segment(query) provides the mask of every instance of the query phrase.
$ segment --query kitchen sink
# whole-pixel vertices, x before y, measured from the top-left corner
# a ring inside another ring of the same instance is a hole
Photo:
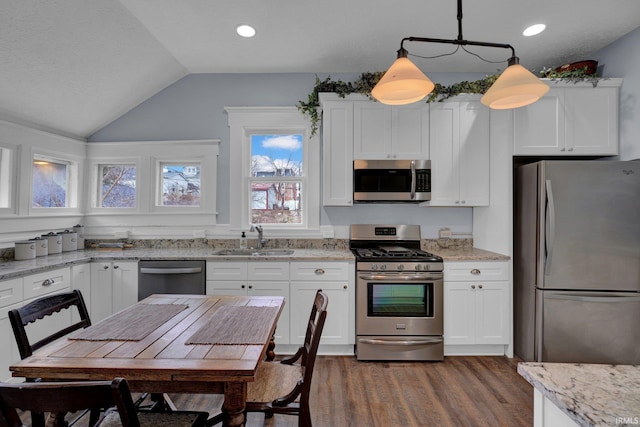
[[[291,249],[279,249],[273,248],[275,249],[226,249],[213,252],[214,255],[233,256],[281,256],[292,255],[295,251]]]

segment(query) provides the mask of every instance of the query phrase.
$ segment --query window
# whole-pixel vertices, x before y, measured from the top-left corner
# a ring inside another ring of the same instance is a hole
[[[170,163],[160,162],[158,170],[160,171],[160,179],[162,183],[159,201],[159,206],[192,206],[196,207],[200,206],[201,176],[201,167],[199,163],[180,163],[176,162]]]
[[[251,224],[301,224],[303,219],[302,200],[304,170],[303,169],[303,134],[282,134],[278,135],[264,134],[251,134],[250,139],[251,152],[250,163],[250,176],[248,181],[251,197]]]
[[[101,164],[97,166],[99,170],[98,174],[100,181],[98,188],[99,192],[98,197],[98,206],[105,208],[136,208],[136,171],[137,169],[135,164]]]
[[[32,207],[37,208],[63,208],[76,207],[75,187],[77,180],[77,163],[64,160],[49,158],[35,154],[32,169]]]
[[[320,152],[318,136],[311,137],[310,122],[294,107],[228,107],[230,131],[230,155],[229,212],[231,229],[247,229],[250,224],[260,224],[271,231],[280,230],[290,236],[293,230],[298,230],[300,235],[306,236],[319,231],[320,194],[319,189]]]
[[[13,161],[12,150],[0,146],[0,208],[9,208],[11,205],[12,175],[13,169],[12,171]]]

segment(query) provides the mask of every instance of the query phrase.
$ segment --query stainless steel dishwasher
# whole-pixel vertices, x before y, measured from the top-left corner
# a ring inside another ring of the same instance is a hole
[[[201,260],[139,260],[138,281],[138,299],[139,301],[152,294],[195,294],[204,295],[206,283],[205,278],[205,261]]]

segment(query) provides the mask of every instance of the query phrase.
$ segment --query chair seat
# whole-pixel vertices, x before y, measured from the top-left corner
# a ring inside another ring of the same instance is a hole
[[[263,362],[260,366],[257,373],[255,382],[248,383],[247,402],[270,402],[291,392],[299,381],[303,379],[303,373],[301,365],[289,365],[276,362]]]
[[[205,412],[187,411],[178,411],[165,413],[161,412],[143,412],[137,412],[137,416],[141,427],[179,427],[204,426],[209,414]],[[122,425],[119,412],[114,408],[107,410],[104,417],[95,427],[121,427]]]

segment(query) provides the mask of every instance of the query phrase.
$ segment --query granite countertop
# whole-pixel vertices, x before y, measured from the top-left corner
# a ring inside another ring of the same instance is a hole
[[[517,372],[580,426],[596,426],[635,425],[640,424],[640,365],[573,364],[560,363],[519,363]]]
[[[470,247],[465,247],[461,248],[439,248],[431,250],[433,253],[442,257],[444,261],[505,261],[510,260],[510,257],[505,255],[481,249]]]

